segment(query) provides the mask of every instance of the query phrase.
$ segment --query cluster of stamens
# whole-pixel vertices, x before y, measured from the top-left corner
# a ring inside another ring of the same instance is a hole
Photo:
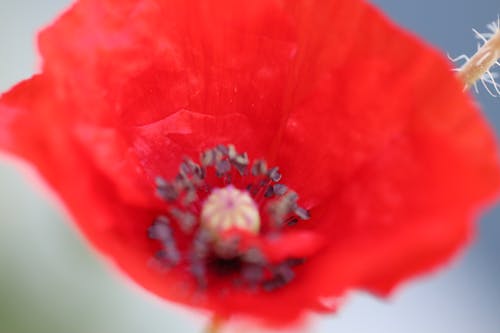
[[[200,288],[207,288],[212,277],[232,279],[234,286],[249,286],[270,291],[281,287],[291,281],[294,276],[293,267],[303,263],[304,258],[288,258],[280,262],[269,262],[263,252],[256,246],[244,247],[242,240],[246,237],[266,237],[274,235],[302,220],[310,219],[309,212],[298,205],[298,195],[280,182],[282,177],[278,167],[268,168],[265,160],[256,160],[251,163],[246,153],[239,154],[233,145],[220,145],[202,152],[199,164],[188,158],[184,159],[180,166],[178,175],[170,182],[159,176],[156,181],[157,195],[166,202],[165,214],[158,216],[148,230],[149,237],[159,242],[159,250],[155,256],[155,262],[163,268],[178,267],[183,268],[193,276]]]

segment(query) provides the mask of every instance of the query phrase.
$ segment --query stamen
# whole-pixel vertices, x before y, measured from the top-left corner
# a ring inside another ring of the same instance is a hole
[[[259,176],[263,175],[267,173],[267,164],[265,161],[261,160],[256,160],[253,166],[252,167],[252,175],[255,176]]]
[[[263,267],[259,265],[253,264],[249,264],[245,265],[242,269],[241,275],[246,282],[252,285],[256,285],[261,282],[264,278],[265,274],[265,271]]]
[[[156,254],[157,258],[166,263],[173,266],[177,265],[180,261],[181,257],[179,252],[176,246],[175,240],[173,237],[168,218],[161,216],[155,220],[152,226],[148,229],[148,233],[150,238],[158,240],[163,244],[163,249]]]
[[[216,166],[217,176],[219,176],[219,177],[229,172],[231,167],[230,162],[227,160],[221,160],[223,161],[216,162]]]
[[[203,152],[201,156],[201,162],[204,167],[212,166],[215,163],[216,155],[214,151],[215,150],[207,150]]]
[[[268,175],[271,180],[275,182],[279,182],[280,181],[282,176],[279,172],[279,167],[274,167],[269,170]]]
[[[271,185],[267,187],[264,193],[264,196],[267,198],[273,197],[274,196],[274,192],[273,185],[272,187]]]
[[[175,207],[170,210],[170,212],[176,219],[179,223],[181,230],[185,233],[191,233],[193,229],[197,223],[197,218],[192,213],[183,211]]]
[[[303,220],[308,220],[310,217],[310,213],[305,209],[301,207],[296,207],[294,211],[294,212],[297,216]]]
[[[178,195],[178,193],[176,189],[173,184],[169,183],[161,177],[157,177],[156,179],[157,193],[160,197],[168,201],[173,201],[177,199]]]
[[[274,184],[273,187],[273,191],[275,195],[281,196],[283,195],[288,191],[288,187],[286,185],[280,184]]]
[[[201,289],[207,288],[212,275],[233,280],[233,285],[239,287],[261,288],[272,291],[282,287],[294,279],[294,266],[304,263],[304,258],[289,258],[277,263],[268,262],[263,252],[257,247],[246,248],[242,246],[244,237],[255,237],[277,235],[282,229],[296,224],[301,220],[307,220],[311,217],[308,211],[298,205],[299,196],[281,182],[282,176],[277,166],[269,168],[265,160],[254,160],[251,164],[247,153],[239,153],[233,145],[220,145],[200,153],[200,165],[186,157],[180,165],[178,174],[171,182],[161,177],[156,178],[156,191],[159,197],[166,202],[165,216],[159,216],[148,229],[148,237],[160,243],[161,247],[154,257],[163,269],[183,264]],[[174,235],[181,235],[181,240],[177,242]]]

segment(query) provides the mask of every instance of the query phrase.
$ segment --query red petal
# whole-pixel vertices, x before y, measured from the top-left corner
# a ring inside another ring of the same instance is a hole
[[[138,159],[139,171],[136,177],[129,173],[123,177],[114,177],[116,170],[103,169],[127,193],[134,187],[142,188],[141,182],[152,183],[153,176],[173,174],[182,156],[178,153],[178,143],[188,142],[188,147],[183,147],[183,153],[197,156],[202,148],[217,143],[231,142],[256,157],[265,157],[280,121],[284,88],[296,47],[293,38],[292,16],[282,9],[279,1],[260,1],[244,2],[220,1],[209,8],[199,1],[100,1],[88,0],[79,2],[56,23],[40,35],[40,46],[44,59],[44,71],[56,81],[61,94],[72,102],[72,114],[78,126],[97,127],[91,131],[100,132],[99,126],[104,125],[116,140],[115,153],[102,155],[103,149],[93,150],[93,136],[84,135],[81,139],[98,164],[125,165],[127,170],[134,169],[133,160]],[[178,130],[164,125],[182,120],[183,130]],[[166,154],[160,164],[157,153]],[[220,121],[223,114],[228,121]],[[79,133],[89,133],[86,129]]]
[[[484,201],[498,191],[500,180],[497,155],[491,133],[453,76],[443,58],[395,28],[370,7],[358,0],[278,1],[166,1],[82,0],[39,36],[45,73],[13,89],[0,100],[0,146],[32,161],[70,209],[76,221],[90,241],[144,287],[165,298],[213,310],[223,314],[249,314],[280,325],[295,320],[307,310],[322,310],[321,297],[337,296],[356,286],[384,293],[405,278],[430,269],[448,257],[469,237],[472,216]],[[286,182],[299,193],[314,217],[289,237],[304,237],[315,233],[328,238],[328,249],[319,251],[311,240],[281,249],[272,245],[265,251],[279,257],[307,251],[318,252],[298,269],[295,281],[277,292],[253,294],[227,286],[232,297],[222,297],[219,287],[208,289],[203,300],[192,297],[195,286],[178,287],[185,278],[181,269],[165,275],[155,274],[147,265],[153,250],[144,233],[156,212],[153,183],[155,175],[172,176],[184,154],[194,157],[204,148],[220,143],[232,143],[255,158],[263,157],[282,166]]]
[[[479,207],[498,193],[500,178],[497,150],[489,128],[462,90],[462,85],[451,77],[449,68],[445,61],[412,39],[400,34],[392,26],[380,25],[379,15],[368,9],[358,32],[364,38],[356,40],[345,64],[323,63],[325,73],[315,94],[301,101],[297,113],[292,114],[287,129],[288,145],[282,145],[281,157],[290,168],[285,174],[298,177],[291,183],[317,207],[311,213],[325,225],[319,228],[323,234],[331,234],[334,241],[331,251],[317,267],[333,267],[323,271],[324,284],[329,292],[338,292],[334,285],[340,270],[351,276],[340,285],[360,284],[383,294],[405,278],[430,269],[447,258],[470,237],[471,222]],[[295,163],[299,156],[304,163]]]

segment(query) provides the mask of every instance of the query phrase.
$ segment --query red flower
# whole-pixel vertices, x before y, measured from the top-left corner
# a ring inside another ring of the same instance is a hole
[[[253,316],[271,324],[287,324],[309,311],[330,311],[324,300],[358,287],[384,295],[403,280],[431,269],[448,259],[471,235],[472,220],[480,205],[491,199],[500,186],[499,164],[491,132],[442,57],[389,23],[375,9],[359,0],[230,1],[162,0],[81,0],[41,34],[38,41],[44,62],[42,72],[3,95],[0,104],[0,146],[34,164],[67,206],[78,226],[94,246],[143,287],[168,300],[210,310],[222,316],[239,315]]]

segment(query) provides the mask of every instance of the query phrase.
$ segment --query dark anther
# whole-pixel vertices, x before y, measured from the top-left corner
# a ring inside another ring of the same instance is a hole
[[[174,266],[178,264],[180,262],[181,258],[180,254],[174,243],[168,243],[167,245],[166,243],[164,249],[161,250],[156,253],[156,257],[161,263],[165,263],[169,266]]]
[[[263,289],[268,292],[271,292],[284,286],[287,283],[281,276],[277,276],[272,279],[264,282],[263,285]]]
[[[295,221],[289,221],[284,219],[296,210],[297,206],[298,195],[292,191],[288,191],[278,200],[274,202],[269,205],[269,212],[274,221],[275,225],[278,227],[285,225],[293,225]]]
[[[298,223],[298,218],[294,217],[291,217],[289,220],[288,218],[286,222],[285,220],[285,224],[289,226],[292,226]]]
[[[296,192],[291,191],[287,193],[285,194],[287,195],[283,196],[283,200],[287,203],[288,207],[293,210],[294,209],[297,207],[298,196]]]
[[[275,274],[282,277],[284,282],[287,283],[291,281],[295,276],[295,274],[294,272],[286,262],[285,263],[278,265],[279,266],[275,268]]]
[[[269,280],[264,282],[263,285],[264,290],[269,291],[273,291],[277,289],[282,287],[291,281],[295,277],[295,273],[291,268],[288,262],[285,262],[273,268],[274,277]]]
[[[263,267],[255,264],[244,264],[241,270],[241,274],[244,280],[251,284],[257,284],[261,282],[263,280],[264,276],[264,271]]]
[[[238,173],[242,176],[246,174],[247,170],[247,166],[246,165],[242,165],[237,163],[233,161],[232,162],[233,166],[237,169]]]
[[[194,238],[192,249],[193,251],[193,255],[192,253],[193,258],[203,259],[206,258],[209,252],[209,245],[212,239],[210,235],[206,230],[202,229],[196,233],[196,234]]]
[[[266,198],[270,198],[274,196],[274,193],[273,186],[269,185],[268,187],[267,185],[266,191],[265,189],[264,195]]]
[[[247,250],[242,256],[243,261],[247,263],[251,263],[263,265],[267,262],[261,250],[257,248],[253,247]]]
[[[158,177],[155,178],[155,183],[157,187],[163,187],[167,185],[169,183],[163,178],[158,176]]]
[[[203,179],[205,175],[204,169],[200,166],[197,164],[195,164],[194,169],[194,175],[195,175],[201,179]]]
[[[187,182],[189,181],[187,175],[184,173],[178,173],[175,178],[175,182],[183,187],[185,182]]]
[[[234,158],[234,162],[240,165],[243,165],[248,166],[249,162],[249,159],[247,153],[241,153],[243,154],[236,155]]]
[[[229,159],[233,159],[237,156],[237,152],[234,145],[228,145],[228,154],[227,154],[229,158]]]
[[[239,174],[243,176],[244,175],[246,174],[249,163],[248,155],[245,153],[237,155],[236,153],[234,157],[229,156],[232,164],[238,170]]]
[[[193,170],[190,164],[186,161],[183,161],[185,162],[182,162],[179,169],[180,169],[180,172],[185,174],[188,175],[193,173]]]
[[[305,220],[306,220],[310,219],[310,213],[305,209],[301,207],[296,207],[294,211],[294,212],[300,219]]]
[[[180,254],[176,246],[175,240],[173,237],[168,218],[164,216],[160,216],[155,220],[153,224],[148,230],[148,234],[150,238],[158,240],[163,244],[163,249],[158,252],[156,256],[158,260],[169,265],[177,265],[180,261]]]
[[[184,233],[190,233],[193,229],[197,223],[197,219],[196,216],[189,212],[185,212],[177,208],[172,208],[171,210],[170,208],[170,213],[177,221],[179,225],[179,226]]]
[[[185,176],[188,175],[195,175],[202,179],[203,179],[204,175],[204,172],[202,168],[196,163],[190,159],[187,158],[181,163],[180,168],[180,173]]]
[[[152,239],[154,239],[162,241],[168,241],[172,239],[172,234],[169,223],[169,219],[167,217],[163,216],[159,216],[159,217],[155,219],[154,223],[148,228],[148,236]]]
[[[155,180],[157,189],[157,194],[162,198],[168,201],[173,201],[177,199],[178,197],[178,193],[174,185],[166,181],[162,178],[158,176]]]
[[[189,269],[190,273],[194,276],[197,282],[198,286],[198,288],[202,290],[207,288],[206,268],[203,261],[197,259],[192,261],[190,266]]]
[[[285,185],[281,184],[274,184],[273,187],[274,194],[278,196],[284,195],[288,189],[289,188]]]
[[[282,176],[280,172],[279,171],[279,167],[274,167],[270,169],[268,173],[268,177],[273,181],[275,182],[279,182],[280,181]]]
[[[199,178],[197,179],[204,179],[205,175],[205,170],[200,166],[198,164],[194,171],[195,176]]]
[[[213,149],[211,149],[204,151],[201,155],[201,163],[204,167],[211,166],[215,163],[215,153]]]
[[[263,175],[267,173],[267,163],[263,160],[255,160],[254,165],[253,163],[252,169],[251,171],[253,176],[259,176]]]
[[[188,206],[190,205],[198,200],[198,196],[196,191],[194,188],[190,188],[192,189],[187,190],[185,195],[182,201],[182,203],[184,206]]]
[[[225,174],[230,171],[231,165],[229,161],[227,160],[222,160],[217,162],[215,167],[216,169],[216,173],[219,177]]]
[[[298,196],[295,192],[291,191],[290,191],[283,195],[283,196],[279,203],[280,207],[281,210],[284,215],[288,214],[292,212],[296,209],[297,205]]]
[[[217,145],[216,148],[216,150],[223,154],[227,156],[229,152],[229,148],[227,146],[223,145]]]
[[[204,289],[207,287],[206,270],[206,266],[205,262],[210,252],[210,244],[211,238],[209,233],[205,230],[201,229],[195,234],[192,246],[192,251],[190,255],[190,265],[189,269],[191,273],[197,281],[198,285],[200,289]]]

